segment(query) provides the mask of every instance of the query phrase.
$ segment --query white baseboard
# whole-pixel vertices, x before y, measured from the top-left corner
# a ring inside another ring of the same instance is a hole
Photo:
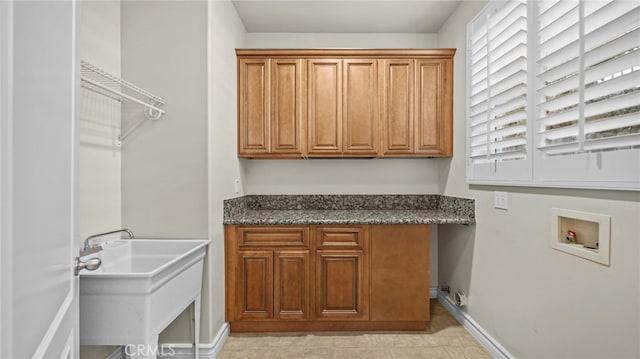
[[[117,347],[112,353],[108,355],[105,359],[126,359],[126,357],[123,352],[124,347]]]
[[[216,335],[214,339],[213,345],[213,349],[211,352],[212,356],[211,357],[212,359],[216,358],[219,353],[222,349],[224,344],[229,336],[230,332],[230,326],[228,322],[225,322],[221,327]]]
[[[199,358],[204,359],[214,359],[217,357],[229,335],[230,329],[229,323],[223,323],[212,343],[200,343],[199,350]],[[168,359],[191,359],[194,357],[193,352],[193,345],[189,343],[183,343],[181,344],[162,344],[157,358]],[[127,357],[124,351],[124,347],[119,347],[105,359],[126,359]]]
[[[199,349],[199,358],[204,359],[214,359],[217,357],[229,335],[230,329],[229,323],[225,322],[218,331],[212,343],[201,343]],[[194,357],[193,352],[193,344],[163,344],[162,346],[166,348],[172,348],[173,352],[171,355],[158,356],[158,359],[162,358],[181,359],[191,359]],[[160,353],[171,353],[167,349]]]
[[[437,298],[438,296],[438,288],[436,287],[430,287],[430,298],[433,299]]]
[[[452,299],[448,297],[438,289],[437,293],[437,297],[440,303],[462,324],[464,328],[468,330],[473,337],[490,353],[493,358],[508,359],[515,358],[508,351],[465,312],[455,305]]]

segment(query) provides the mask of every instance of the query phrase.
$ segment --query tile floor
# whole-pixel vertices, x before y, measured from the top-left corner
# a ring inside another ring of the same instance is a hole
[[[231,334],[217,359],[275,359],[279,358],[294,359],[355,359],[359,358],[376,359],[403,359],[407,358],[452,359],[491,359],[490,355],[449,313],[437,300],[431,300],[431,321],[428,329],[424,332],[350,332],[288,333],[253,334]]]

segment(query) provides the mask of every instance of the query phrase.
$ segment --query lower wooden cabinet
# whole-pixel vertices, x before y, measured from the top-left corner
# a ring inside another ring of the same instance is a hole
[[[429,320],[430,271],[429,254],[429,225],[391,225],[389,226],[372,226],[370,243],[371,247],[370,305],[371,313],[371,320],[378,321],[401,320]]]
[[[241,319],[305,319],[309,317],[309,256],[308,251],[239,251],[238,256],[239,269],[236,276],[237,309],[237,317]]]
[[[274,317],[281,320],[292,319],[309,319],[310,279],[309,252],[305,250],[298,251],[279,251],[275,252],[274,265],[275,263],[274,280],[274,306],[275,310]]]
[[[339,226],[242,226],[226,225],[225,229],[226,291],[226,318],[231,324],[231,330],[235,332],[278,331],[356,330],[424,330],[429,317],[429,225],[361,225]]]
[[[315,292],[317,301],[316,306],[317,310],[315,314],[317,319],[369,319],[367,307],[368,289],[368,271],[365,265],[367,259],[362,250],[325,251],[321,250],[316,253],[316,270],[315,274],[316,280]]]
[[[237,287],[236,291],[240,294],[238,306],[237,318],[244,319],[273,318],[273,253],[269,251],[242,251],[238,253],[239,269],[236,278]]]

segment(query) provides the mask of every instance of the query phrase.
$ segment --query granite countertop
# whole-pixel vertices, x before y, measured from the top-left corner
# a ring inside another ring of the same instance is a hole
[[[438,195],[250,195],[224,201],[224,224],[249,225],[277,225],[344,224],[475,224],[474,200]]]

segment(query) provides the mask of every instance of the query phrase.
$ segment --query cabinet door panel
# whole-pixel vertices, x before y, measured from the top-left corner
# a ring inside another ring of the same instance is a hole
[[[309,244],[309,228],[306,226],[240,226],[238,229],[238,235],[239,245],[246,249],[250,249],[247,247],[288,246],[307,247]]]
[[[318,251],[316,259],[316,319],[357,319],[368,320],[368,303],[369,291],[368,278],[368,266],[365,262],[367,258],[362,251]]]
[[[368,237],[368,226],[349,226],[345,227],[337,226],[317,226],[315,233],[315,243],[318,249],[345,249],[345,247],[351,247],[354,249],[360,249],[365,246],[365,242]]]
[[[450,86],[444,77],[450,76],[449,62],[445,60],[418,60],[416,75],[418,109],[416,116],[416,153],[439,155],[451,155],[452,130],[451,125],[451,101],[446,94],[452,91],[444,86]]]
[[[383,92],[381,101],[382,107],[383,139],[383,154],[408,154],[413,153],[414,147],[414,75],[415,61],[410,59],[400,59],[396,60],[382,60]]]
[[[302,154],[302,80],[302,60],[298,59],[271,59],[271,153]]]
[[[360,60],[350,59],[344,61],[344,68],[343,89],[344,93],[343,102],[343,145],[345,154],[376,155],[378,146],[378,103],[377,64],[376,60]]]
[[[328,60],[308,60],[308,89],[307,93],[308,129],[308,154],[341,154],[342,149],[342,60]]]
[[[237,291],[238,295],[238,318],[243,319],[262,319],[273,318],[273,253],[270,251],[241,251],[239,254],[239,262],[240,268],[237,281],[238,285]]]
[[[309,256],[308,251],[289,251],[285,252],[275,252],[275,259],[274,296],[275,314],[276,319],[307,319],[309,310]]]
[[[269,87],[269,59],[241,59],[239,62],[239,104],[238,143],[240,155],[265,154],[269,152],[269,135],[270,131],[269,116],[269,95],[268,91]]]
[[[370,299],[371,320],[385,321],[396,320],[429,320],[429,297],[430,293],[429,282],[430,271],[429,264],[429,242],[430,230],[428,225],[373,225],[370,230],[371,276],[370,285],[371,301]]]

